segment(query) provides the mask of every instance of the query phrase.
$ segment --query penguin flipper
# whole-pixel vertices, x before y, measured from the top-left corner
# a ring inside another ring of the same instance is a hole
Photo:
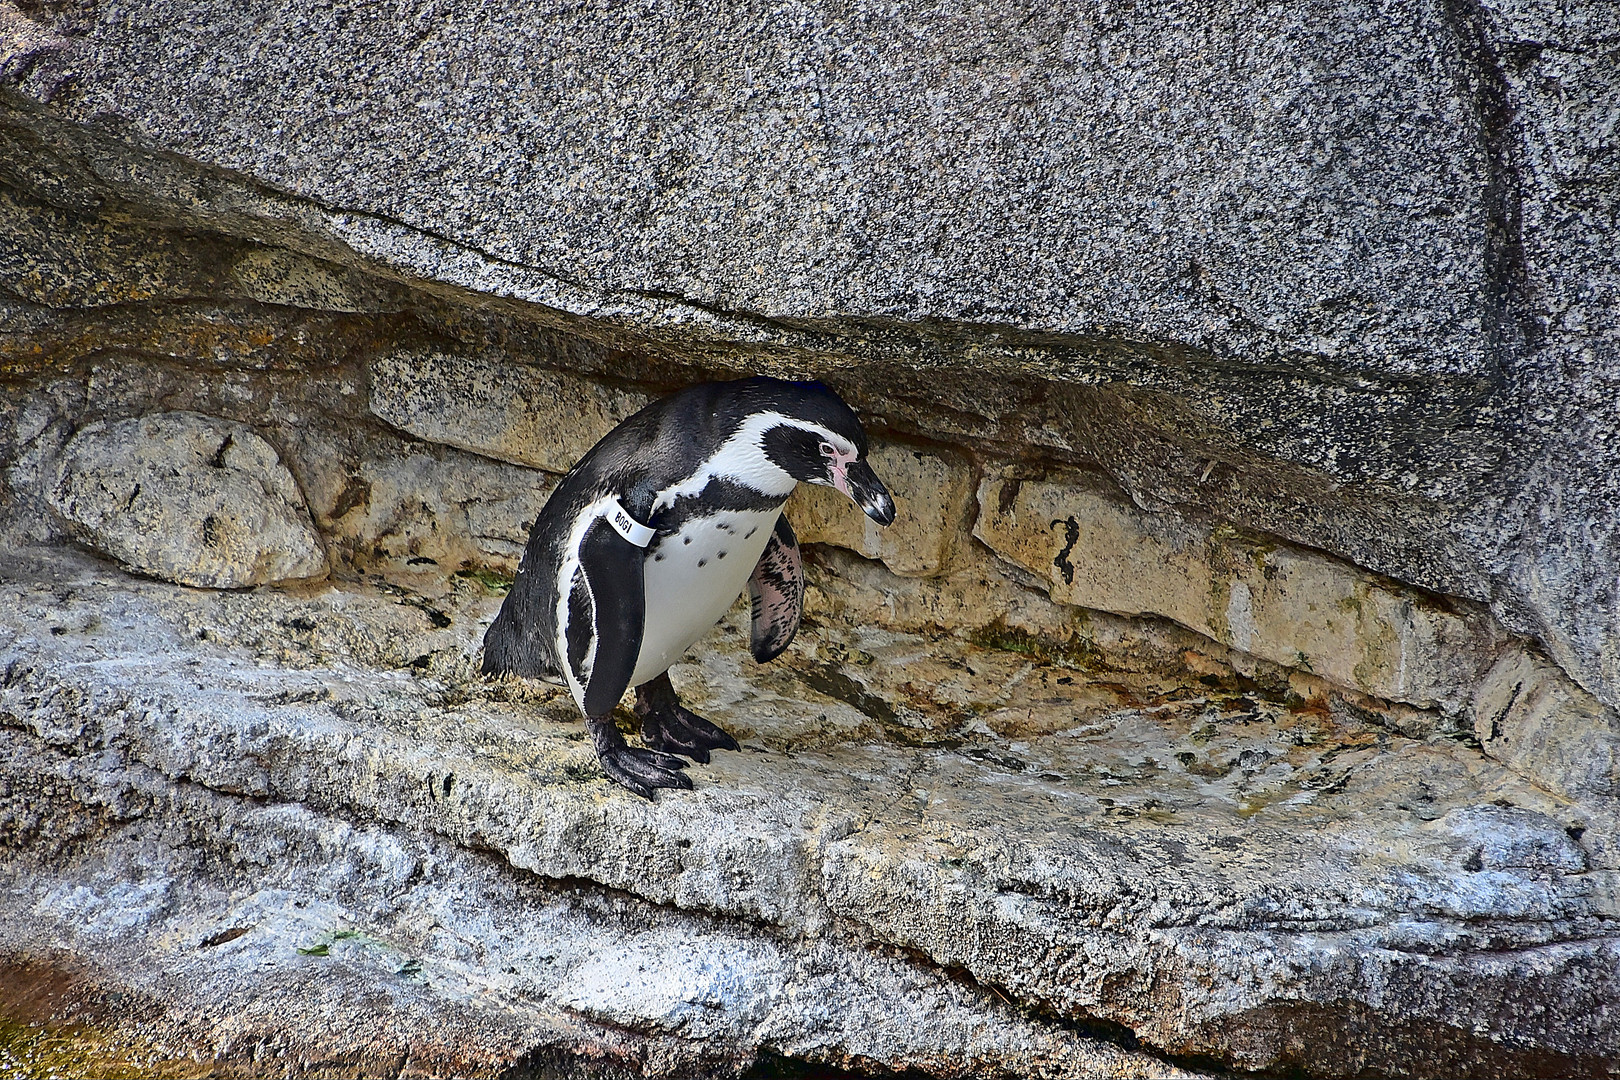
[[[802,561],[796,537],[785,515],[777,519],[773,534],[749,578],[752,615],[750,649],[757,662],[764,663],[778,656],[794,639],[800,624],[805,586]]]
[[[589,526],[579,548],[579,565],[564,610],[564,619],[558,629],[558,654],[568,666],[570,687],[587,718],[608,716],[628,687],[641,647],[645,622],[644,549],[627,541],[603,518]]]

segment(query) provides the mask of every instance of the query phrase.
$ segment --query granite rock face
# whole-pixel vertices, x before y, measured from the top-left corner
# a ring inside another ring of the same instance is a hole
[[[1255,1069],[1315,1076],[1613,1075],[1620,866],[1620,487],[1620,243],[1616,243],[1620,26],[1607,6],[1517,2],[1270,7],[1210,0],[1158,7],[729,5],[724,11],[607,5],[115,3],[0,7],[0,1015],[70,998],[123,1061],[205,1057],[217,1071],[735,1076],[797,1062],[942,1075],[1150,1075]],[[805,490],[789,506],[810,568],[805,631],[777,664],[752,666],[730,626],[675,670],[682,693],[746,744],[648,807],[602,782],[565,699],[542,687],[476,679],[476,645],[555,478],[615,421],[679,385],[754,372],[828,379],[863,415],[902,519],[879,532],[842,499]]]

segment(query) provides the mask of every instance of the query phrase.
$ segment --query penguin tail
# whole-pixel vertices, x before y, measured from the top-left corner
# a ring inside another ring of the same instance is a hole
[[[484,637],[481,674],[487,677],[502,678],[516,676],[536,678],[559,684],[563,682],[561,674],[542,643],[532,635],[524,633],[514,620],[506,618],[503,611],[491,625]]]

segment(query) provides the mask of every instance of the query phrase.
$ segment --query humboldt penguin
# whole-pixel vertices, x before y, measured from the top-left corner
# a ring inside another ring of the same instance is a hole
[[[512,588],[484,639],[483,672],[543,678],[566,685],[585,716],[602,769],[609,778],[647,799],[657,787],[692,787],[680,755],[707,764],[714,749],[739,749],[731,735],[681,706],[666,671],[725,614],[746,583],[752,597],[751,653],[761,663],[776,657],[792,642],[799,624],[805,585],[796,537],[781,508],[799,482],[825,485],[845,494],[881,526],[894,521],[894,501],[866,461],[867,438],[853,410],[824,384],[759,377],[694,386],[654,402],[619,424],[579,460],[555,488],[533,526]],[[625,690],[632,686],[645,749],[628,746],[610,717]]]

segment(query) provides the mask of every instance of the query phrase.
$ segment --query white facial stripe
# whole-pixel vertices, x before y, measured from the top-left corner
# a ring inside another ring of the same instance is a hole
[[[818,424],[772,412],[751,415],[710,459],[691,475],[660,491],[655,499],[654,510],[670,507],[679,497],[698,495],[712,479],[733,480],[766,494],[786,496],[791,493],[796,483],[793,477],[770,460],[764,450],[763,437],[773,427],[786,425],[813,433],[853,459],[857,452],[848,440]]]

